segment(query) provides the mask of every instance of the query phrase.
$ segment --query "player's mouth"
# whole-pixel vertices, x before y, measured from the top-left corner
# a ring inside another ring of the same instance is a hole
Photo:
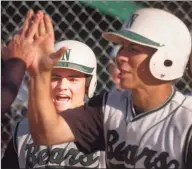
[[[124,70],[120,70],[120,73],[118,74],[118,78],[122,79],[126,77],[126,75],[130,75],[131,73],[131,71]]]
[[[66,95],[56,95],[56,102],[59,103],[66,103],[70,101],[71,100],[70,96]]]

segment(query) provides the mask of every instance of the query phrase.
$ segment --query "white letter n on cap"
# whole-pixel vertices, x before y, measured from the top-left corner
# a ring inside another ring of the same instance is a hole
[[[65,55],[63,55],[61,60],[68,61],[69,59],[71,49],[69,49],[63,54]]]
[[[128,30],[133,24],[135,20],[139,15],[137,14],[132,14],[128,19],[128,21],[124,24],[123,29],[124,30]]]

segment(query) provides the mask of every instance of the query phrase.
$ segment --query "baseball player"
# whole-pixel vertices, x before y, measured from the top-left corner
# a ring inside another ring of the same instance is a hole
[[[96,107],[90,107],[83,110],[78,108],[58,114],[54,106],[49,90],[51,68],[55,64],[46,62],[46,59],[51,59],[51,57],[44,58],[40,55],[38,59],[38,64],[48,64],[43,69],[39,70],[37,66],[33,64],[32,71],[34,73],[32,77],[33,81],[30,88],[30,101],[29,114],[30,128],[33,137],[36,143],[47,145],[58,144],[70,141],[76,141],[81,147],[84,152],[88,153],[105,149],[106,153],[106,162],[107,168],[172,168],[176,169],[183,168],[192,168],[192,97],[183,95],[172,86],[172,80],[182,77],[188,61],[191,49],[191,36],[188,29],[182,21],[170,13],[159,9],[149,8],[145,8],[136,11],[128,20],[123,29],[117,32],[108,32],[103,34],[105,38],[122,46],[117,57],[120,71],[120,81],[121,87],[132,91],[129,95],[119,92],[106,93],[103,98],[94,103]],[[85,61],[83,57],[81,59]]]
[[[96,69],[97,65],[96,58],[93,51],[86,45],[78,41],[72,40],[59,41],[55,46],[55,49],[58,50],[62,47],[67,47],[69,49],[54,68],[53,67],[51,78],[51,84],[52,98],[56,109],[58,113],[71,108],[80,107],[87,109],[84,100],[86,93],[91,98],[95,90],[97,80],[96,73]],[[10,164],[15,168],[34,168],[51,166],[52,167],[62,167],[66,166],[81,167],[95,168],[97,167],[101,168],[105,168],[105,161],[104,152],[97,152],[86,154],[82,153],[78,148],[77,143],[71,142],[50,146],[35,145],[30,133],[29,128],[28,120],[29,119],[25,118],[17,125],[13,139],[9,145],[3,161],[3,167],[8,168],[10,162],[5,163],[7,159],[16,159]],[[85,60],[81,60],[83,56]],[[78,51],[81,50],[81,53]]]

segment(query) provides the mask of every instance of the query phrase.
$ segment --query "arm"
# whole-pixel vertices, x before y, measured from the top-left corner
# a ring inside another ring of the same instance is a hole
[[[31,45],[32,41],[29,41],[29,39],[26,35],[26,29],[28,26],[33,14],[33,10],[30,10],[27,15],[24,25],[20,33],[14,36],[13,38],[8,45],[9,46],[3,46],[2,49],[2,57],[5,61],[4,66],[3,64],[2,79],[2,83],[1,81],[2,89],[2,112],[5,113],[14,100],[17,94],[23,78],[24,77],[25,69],[30,65],[33,60],[33,59],[32,55],[28,54],[32,52]]]
[[[67,50],[66,48],[62,48],[58,51],[55,52],[54,45],[54,31],[52,26],[50,17],[44,13],[42,22],[45,21],[44,24],[39,24],[39,40],[36,40],[33,51],[36,55],[35,60],[30,68],[31,79],[30,84],[30,89],[28,110],[28,115],[30,131],[32,136],[35,143],[43,145],[49,145],[58,144],[66,142],[75,141],[86,151],[87,147],[91,150],[91,146],[90,143],[97,143],[101,140],[103,140],[102,133],[103,124],[100,118],[102,114],[100,111],[97,115],[97,111],[93,111],[82,109],[69,110],[69,111],[58,114],[56,110],[52,100],[50,87],[51,79],[51,72],[53,67],[59,60]]]
[[[2,168],[19,168],[19,165],[17,153],[15,151],[13,143],[13,139],[12,138],[8,145],[3,158],[2,161]]]
[[[60,144],[65,142],[76,141],[79,148],[83,152],[87,153],[93,152],[97,150],[104,150],[105,145],[104,141],[103,124],[103,115],[100,104],[93,108],[89,107],[88,108],[82,107],[77,108],[68,110],[59,114],[56,111],[51,97],[50,86],[50,75],[51,74],[48,73],[38,76],[32,78],[30,84],[30,91],[28,112],[28,116],[30,128],[31,133],[34,141],[38,144],[45,145],[49,145]]]
[[[65,121],[61,116],[57,114],[52,100],[50,88],[50,84],[51,72],[53,66],[55,65],[66,50],[65,48],[60,49],[59,51],[55,52],[54,45],[54,32],[50,17],[46,14],[39,10],[39,18],[37,13],[36,17],[37,21],[36,20],[30,25],[28,29],[32,31],[26,31],[30,33],[29,38],[37,39],[33,43],[33,48],[32,53],[35,54],[33,62],[29,70],[28,70],[31,76],[29,95],[29,103],[28,108],[29,112],[28,115],[30,131],[35,143],[52,145],[52,143],[59,142],[66,142],[75,140],[74,136],[69,127]],[[60,138],[59,135],[64,135],[65,137]]]
[[[1,110],[3,114],[7,111],[10,105],[12,104],[16,97],[21,84],[23,78],[25,73],[26,67],[25,63],[21,60],[16,58],[14,58],[5,62],[1,77],[2,77],[1,86],[2,97],[1,104]]]
[[[51,73],[47,73],[31,77],[30,88],[28,114],[29,123],[30,127],[30,131],[34,140],[37,144],[47,145],[51,145],[54,143],[61,143],[65,142],[74,141],[75,139],[73,134],[63,117],[56,113],[56,111],[52,100],[50,88],[50,83]]]

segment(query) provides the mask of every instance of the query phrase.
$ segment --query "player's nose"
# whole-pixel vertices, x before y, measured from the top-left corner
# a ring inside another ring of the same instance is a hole
[[[64,78],[63,78],[60,83],[59,86],[60,89],[65,90],[69,89],[70,83],[68,79]]]
[[[121,55],[118,55],[116,58],[117,64],[119,68],[121,64],[122,65],[124,63],[129,61],[129,58],[125,56]]]

